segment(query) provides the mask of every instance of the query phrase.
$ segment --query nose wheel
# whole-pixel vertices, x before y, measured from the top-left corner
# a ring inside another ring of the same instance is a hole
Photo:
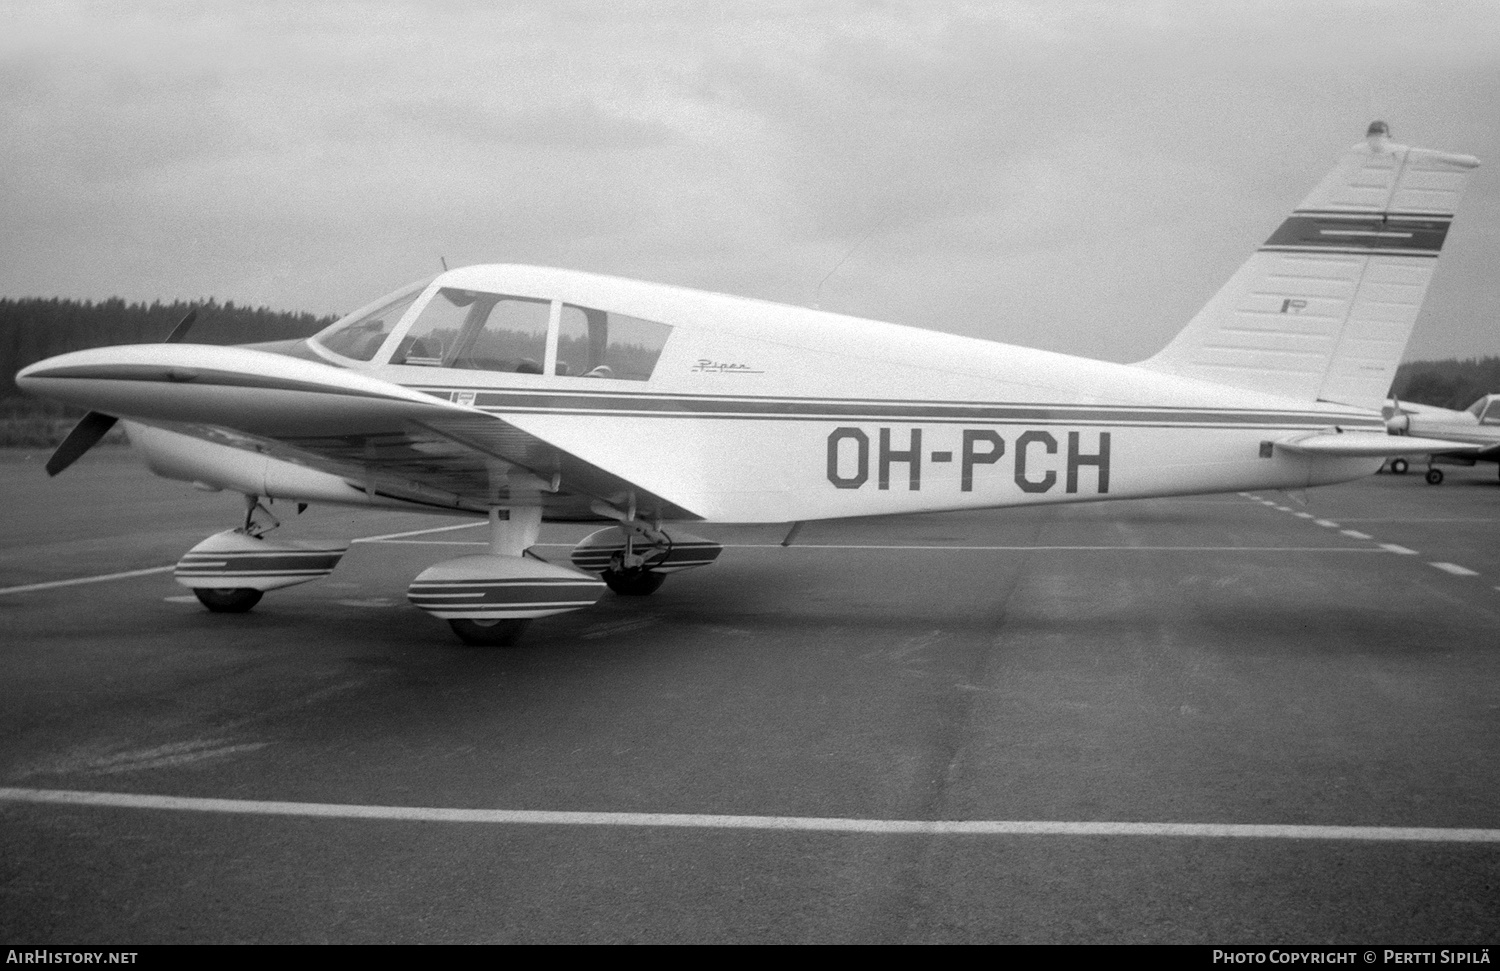
[[[252,609],[262,599],[263,591],[249,588],[209,588],[199,587],[193,589],[195,596],[209,611],[217,613],[243,613]]]
[[[607,570],[600,575],[609,588],[617,594],[625,596],[648,596],[660,588],[666,579],[666,574],[642,568]]]

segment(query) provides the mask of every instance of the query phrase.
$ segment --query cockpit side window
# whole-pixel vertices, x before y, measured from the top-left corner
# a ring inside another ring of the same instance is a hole
[[[1484,410],[1481,419],[1481,423],[1487,425],[1500,425],[1500,397],[1489,396],[1485,399],[1481,399],[1480,405],[1488,402],[1487,409]]]
[[[542,374],[551,301],[453,288],[442,288],[429,300],[396,351],[391,364]]]
[[[414,291],[405,294],[362,316],[317,335],[316,341],[330,351],[350,359],[361,361],[371,361],[394,327],[421,293],[419,285]]]
[[[557,374],[642,381],[649,379],[671,331],[670,325],[591,308],[563,304],[557,350]]]

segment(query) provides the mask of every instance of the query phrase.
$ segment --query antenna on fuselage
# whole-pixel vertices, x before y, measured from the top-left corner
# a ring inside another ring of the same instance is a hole
[[[866,242],[880,229],[890,216],[890,210],[869,230],[819,282],[815,290],[815,299],[811,306],[816,310],[820,309],[821,290],[823,286],[832,275]]]
[[[440,255],[440,262],[442,266],[444,272],[448,272],[448,267],[444,256]]]

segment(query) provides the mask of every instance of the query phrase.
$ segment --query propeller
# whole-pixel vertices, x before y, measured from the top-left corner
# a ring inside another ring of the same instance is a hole
[[[91,410],[78,422],[46,462],[45,469],[49,476],[55,476],[67,468],[99,442],[118,421],[118,417]],[[176,325],[166,338],[164,343],[176,343],[181,342],[196,319],[198,308],[194,308]]]

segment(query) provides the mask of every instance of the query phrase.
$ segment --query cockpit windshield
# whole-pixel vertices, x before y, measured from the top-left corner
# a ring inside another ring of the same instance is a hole
[[[410,285],[339,321],[313,337],[313,341],[335,354],[358,361],[371,361],[393,329],[431,280],[425,280]]]
[[[1482,424],[1491,425],[1500,425],[1500,396],[1494,395],[1486,395],[1477,400],[1465,410],[1475,416]]]

